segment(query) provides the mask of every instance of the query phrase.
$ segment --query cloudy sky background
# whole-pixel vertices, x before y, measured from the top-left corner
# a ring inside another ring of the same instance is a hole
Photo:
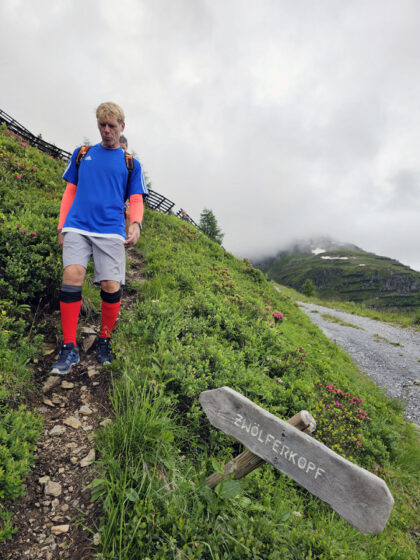
[[[138,154],[155,189],[185,209],[197,222],[203,208],[212,208],[225,235],[224,246],[239,257],[273,254],[294,240],[323,234],[398,260],[420,271],[420,70],[420,3],[416,0],[354,0],[348,3],[331,0],[226,0],[56,0],[6,0],[0,4],[0,108],[36,134],[70,152],[85,139],[100,140],[93,111],[101,101],[114,100],[125,109],[128,146]]]

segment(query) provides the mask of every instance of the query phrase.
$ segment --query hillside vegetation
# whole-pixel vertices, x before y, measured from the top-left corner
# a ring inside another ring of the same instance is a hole
[[[258,268],[266,272],[270,279],[302,292],[305,281],[311,280],[320,298],[328,300],[351,301],[375,308],[396,308],[404,310],[420,309],[420,272],[415,271],[395,260],[366,252],[354,246],[345,245],[341,247],[332,246],[322,253],[314,254],[309,247],[304,249],[296,248],[281,252],[275,257],[265,259],[257,263]]]
[[[379,389],[362,375],[341,348],[324,337],[289,297],[282,295],[247,260],[239,261],[190,225],[176,218],[147,210],[140,242],[136,248],[144,263],[144,277],[131,281],[125,291],[138,297],[133,307],[122,312],[113,342],[118,359],[102,373],[112,377],[111,401],[115,420],[97,433],[98,479],[91,485],[92,497],[100,507],[99,543],[96,548],[97,557],[116,560],[161,559],[355,559],[411,560],[417,557],[419,526],[418,440],[414,427],[403,421],[400,404],[388,400]],[[11,535],[6,506],[18,495],[32,459],[40,424],[36,414],[18,406],[24,394],[30,391],[30,361],[38,355],[45,332],[42,314],[55,305],[54,296],[60,280],[60,260],[56,246],[56,220],[62,189],[62,166],[2,131],[0,138],[0,232],[6,250],[0,273],[1,305],[0,355],[2,402],[0,413],[0,497],[2,504],[2,539]],[[397,503],[383,534],[363,536],[318,499],[267,464],[240,481],[225,481],[213,491],[205,485],[205,478],[242,451],[242,446],[210,425],[197,400],[201,391],[227,385],[285,420],[304,408],[314,415],[318,425],[314,436],[337,452],[385,479]]]

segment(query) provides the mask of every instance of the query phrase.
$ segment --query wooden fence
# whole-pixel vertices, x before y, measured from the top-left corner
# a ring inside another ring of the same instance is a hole
[[[18,135],[25,140],[32,146],[43,152],[47,153],[53,157],[68,161],[71,157],[71,153],[61,149],[54,145],[33,134],[9,115],[0,109],[0,124],[5,123],[8,129]],[[174,202],[168,199],[163,195],[151,189],[148,189],[149,195],[146,199],[146,204],[148,208],[165,213],[169,214],[173,213]],[[187,221],[197,227],[200,227],[187,215]],[[181,209],[175,214],[181,218]]]

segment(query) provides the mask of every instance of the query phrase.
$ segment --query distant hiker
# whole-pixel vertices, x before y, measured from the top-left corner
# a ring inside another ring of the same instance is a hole
[[[148,193],[140,163],[121,149],[119,139],[125,127],[125,117],[122,109],[113,102],[100,104],[96,111],[97,122],[102,142],[92,146],[83,146],[74,151],[70,162],[62,177],[68,182],[61,203],[58,230],[58,242],[63,251],[63,278],[60,294],[60,304],[63,339],[58,359],[51,368],[51,373],[64,375],[80,360],[76,339],[77,324],[81,306],[83,284],[89,260],[93,256],[94,266],[94,283],[101,286],[102,310],[101,330],[97,348],[97,358],[100,364],[109,364],[114,357],[111,351],[110,340],[119,312],[121,296],[121,287],[125,282],[125,247],[136,245],[142,228],[143,208],[143,199]],[[124,202],[128,197],[130,201],[131,223],[126,237],[124,218]]]
[[[125,218],[125,224],[126,236],[128,236],[128,233],[130,225],[131,225],[129,207],[130,209],[129,203],[129,199],[126,199],[124,208]],[[125,154],[129,153],[128,152],[128,142],[127,138],[123,135],[121,135],[119,139],[119,143],[121,148],[123,149]]]
[[[127,152],[128,150],[128,142],[127,138],[123,135],[121,135],[119,139],[119,143],[121,148],[123,148],[124,152]]]
[[[189,218],[185,210],[183,209],[181,209],[181,219],[185,221],[189,222]]]

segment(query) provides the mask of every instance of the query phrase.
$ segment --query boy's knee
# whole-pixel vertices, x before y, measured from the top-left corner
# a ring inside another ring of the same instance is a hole
[[[102,291],[109,293],[113,293],[119,291],[121,286],[120,287],[120,282],[111,280],[107,280],[105,281],[101,281],[101,283],[100,283]]]
[[[72,285],[81,286],[83,283],[85,276],[86,270],[83,266],[79,265],[69,265],[64,269],[63,278],[63,283],[68,285]]]

